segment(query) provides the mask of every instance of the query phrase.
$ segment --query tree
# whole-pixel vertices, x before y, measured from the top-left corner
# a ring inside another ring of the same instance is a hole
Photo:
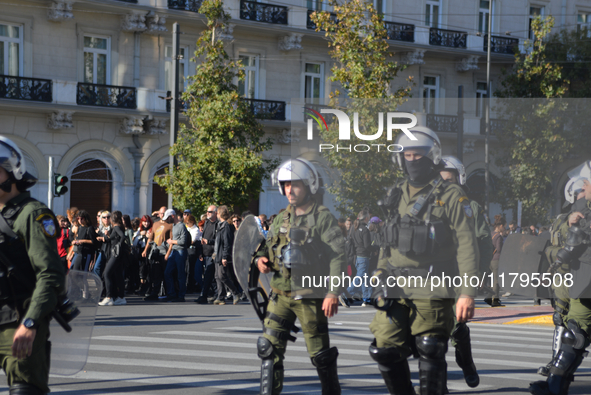
[[[522,202],[522,218],[528,223],[535,223],[549,219],[549,211],[553,203],[552,185],[558,166],[574,152],[574,134],[569,133],[565,113],[568,109],[568,103],[559,99],[567,93],[568,81],[564,79],[561,66],[548,59],[547,44],[548,36],[554,23],[554,17],[548,17],[543,20],[539,16],[531,22],[535,38],[534,42],[526,41],[524,53],[516,53],[515,64],[510,71],[505,71],[501,89],[494,93],[496,97],[507,99],[500,101],[499,107],[507,118],[506,129],[497,133],[504,149],[497,151],[497,164],[504,169],[497,197],[503,208],[516,208],[518,199]],[[529,100],[516,100],[522,97]]]
[[[339,83],[346,94],[337,89],[330,94],[329,107],[340,109],[350,114],[357,112],[359,116],[361,134],[373,134],[378,127],[376,116],[378,112],[392,111],[410,95],[410,87],[399,88],[391,92],[392,82],[399,72],[405,68],[390,59],[393,54],[388,51],[387,30],[381,15],[377,13],[371,2],[363,0],[328,0],[336,15],[336,20],[327,12],[313,12],[310,19],[317,25],[316,31],[324,31],[330,49],[329,53],[336,62],[332,69],[331,80]],[[385,148],[378,152],[374,151],[370,153],[323,151],[324,157],[331,168],[338,170],[341,178],[327,188],[336,198],[338,211],[346,216],[355,210],[367,205],[373,213],[379,213],[376,202],[384,197],[384,187],[392,186],[400,173],[393,166],[391,155]],[[323,142],[335,145],[339,144],[337,124],[334,122],[320,132]],[[367,142],[354,138],[346,143],[354,145]],[[384,139],[372,143],[389,143]]]
[[[262,191],[262,181],[277,164],[275,160],[262,158],[262,152],[271,149],[272,141],[264,136],[263,128],[255,118],[248,102],[241,98],[234,80],[244,80],[244,73],[239,62],[231,61],[219,37],[230,16],[224,11],[222,0],[204,0],[199,12],[207,16],[207,26],[198,39],[195,57],[203,60],[196,68],[196,73],[181,98],[189,105],[186,111],[187,123],[180,125],[177,142],[171,147],[171,154],[177,157],[173,173],[156,178],[156,182],[173,195],[173,204],[178,207],[202,210],[211,204],[226,204],[231,206],[244,207]]]

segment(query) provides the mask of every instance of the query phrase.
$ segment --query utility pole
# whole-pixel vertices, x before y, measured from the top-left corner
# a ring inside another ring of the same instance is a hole
[[[50,210],[53,210],[53,193],[54,187],[53,162],[53,158],[51,155],[49,158],[48,183],[48,203],[47,205]]]
[[[485,138],[485,205],[484,210],[486,215],[490,217],[489,209],[490,203],[489,201],[490,177],[489,167],[490,163],[489,151],[490,129],[490,111],[491,89],[490,71],[491,57],[491,46],[492,24],[492,8],[493,0],[489,0],[488,28],[487,43],[487,96],[485,102],[485,123],[486,127]]]
[[[459,84],[458,89],[458,119],[457,142],[457,157],[459,161],[463,163],[463,144],[464,122],[463,99],[463,86]]]
[[[173,23],[173,43],[172,48],[173,52],[172,56],[173,70],[173,78],[171,106],[170,131],[170,149],[175,143],[178,130],[179,106],[179,75],[180,53],[180,46],[179,44],[180,32],[178,23]],[[175,163],[173,155],[169,153],[169,174],[172,178]],[[168,202],[167,207],[172,209],[173,201],[172,193],[168,192]]]

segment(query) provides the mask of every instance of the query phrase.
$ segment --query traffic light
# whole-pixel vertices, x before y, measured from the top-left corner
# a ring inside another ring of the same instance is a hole
[[[68,181],[68,177],[64,176],[60,174],[54,174],[54,197],[58,197],[65,194],[68,191],[68,187],[65,185]]]

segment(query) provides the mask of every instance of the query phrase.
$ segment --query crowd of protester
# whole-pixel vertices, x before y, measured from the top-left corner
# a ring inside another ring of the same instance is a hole
[[[87,211],[73,207],[67,210],[67,216],[57,215],[61,230],[57,241],[60,256],[65,269],[92,272],[104,281],[103,292],[99,306],[126,305],[125,295],[140,295],[146,301],[185,302],[186,294],[199,294],[196,303],[223,305],[228,300],[235,304],[247,299],[235,276],[232,264],[232,252],[235,233],[244,218],[252,213],[245,211],[241,215],[231,214],[228,207],[211,205],[205,214],[195,217],[189,209],[183,211],[161,207],[159,211],[131,219],[129,215],[124,215],[119,211],[100,210],[94,222]],[[256,217],[261,232],[267,233],[269,225],[266,215]]]

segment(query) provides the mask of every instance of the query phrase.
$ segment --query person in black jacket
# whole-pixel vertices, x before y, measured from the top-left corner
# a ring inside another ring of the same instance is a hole
[[[226,206],[219,206],[218,213],[221,219],[216,236],[214,250],[215,264],[216,270],[215,277],[217,284],[217,297],[213,304],[225,305],[224,286],[233,294],[233,304],[238,304],[240,300],[239,293],[234,284],[229,274],[232,264],[232,253],[234,238],[235,227],[229,221],[230,215]]]
[[[356,274],[352,279],[351,284],[347,289],[345,295],[338,296],[340,301],[345,307],[349,307],[349,303],[348,298],[361,288],[362,292],[362,307],[369,306],[371,302],[372,289],[363,278],[369,278],[368,272],[369,268],[372,247],[371,236],[368,228],[369,214],[368,210],[362,210],[359,214],[353,225],[351,233],[351,240],[355,255],[355,264]]]
[[[207,297],[212,286],[215,273],[215,265],[212,258],[214,250],[216,233],[219,222],[217,216],[217,208],[214,204],[208,207],[207,215],[207,219],[205,222],[203,234],[201,241],[203,248],[203,256],[205,264],[205,269],[202,293],[200,297],[194,301],[197,303],[204,304],[208,303]]]
[[[113,226],[108,236],[110,248],[110,256],[105,266],[104,274],[106,293],[106,297],[98,304],[102,306],[123,305],[127,304],[124,295],[125,286],[124,279],[124,272],[125,262],[127,255],[125,239],[128,237],[125,234],[122,218],[122,214],[119,210],[112,213],[112,222]]]
[[[90,263],[92,260],[97,244],[96,234],[91,222],[90,215],[85,210],[81,210],[77,213],[77,217],[80,224],[78,228],[77,237],[72,243],[74,246],[74,250],[76,253],[70,269],[74,270],[83,271],[88,271]]]

